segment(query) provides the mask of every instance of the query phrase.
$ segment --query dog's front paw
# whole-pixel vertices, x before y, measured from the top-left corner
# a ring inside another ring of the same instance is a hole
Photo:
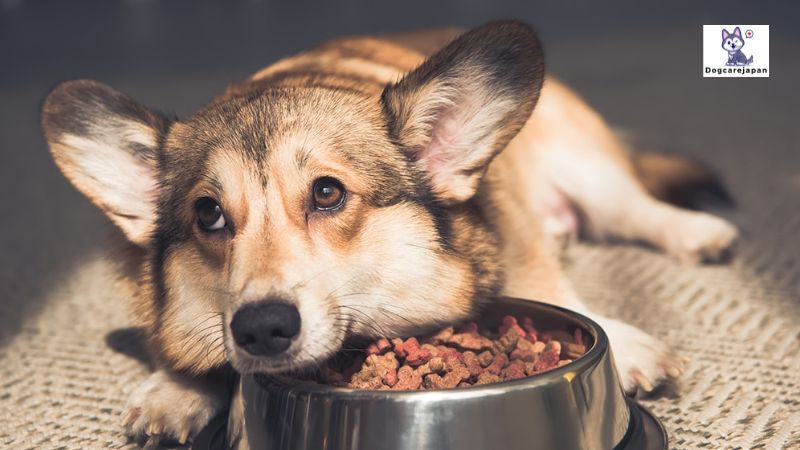
[[[711,262],[720,262],[729,258],[738,235],[736,227],[724,219],[705,213],[691,213],[691,215],[682,217],[680,222],[666,230],[669,234],[668,243],[668,251],[683,261],[694,263]]]
[[[650,392],[661,383],[669,379],[675,379],[683,372],[684,360],[656,338],[635,327],[616,320],[601,317],[598,321],[608,335],[619,375],[624,389],[628,393],[634,393],[639,387],[646,392]]]
[[[227,398],[227,386],[216,386],[209,380],[188,377],[160,369],[154,373],[133,392],[123,413],[122,424],[130,436],[140,439],[149,437],[173,439],[182,444],[194,437],[214,416],[226,407]]]

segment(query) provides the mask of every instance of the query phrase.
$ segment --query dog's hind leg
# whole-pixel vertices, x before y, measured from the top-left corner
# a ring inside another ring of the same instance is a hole
[[[737,229],[722,218],[703,212],[684,209],[655,198],[648,192],[632,172],[612,158],[606,158],[601,154],[595,154],[590,158],[574,155],[568,169],[564,167],[555,181],[558,187],[576,206],[586,220],[585,228],[593,237],[622,239],[640,241],[650,244],[684,261],[693,262],[716,262],[726,258],[737,236]]]
[[[696,262],[720,260],[726,256],[737,235],[736,228],[725,220],[707,213],[679,208],[655,197],[648,190],[656,191],[681,182],[702,181],[702,177],[692,177],[690,164],[677,164],[678,158],[650,158],[652,163],[639,168],[621,140],[598,115],[574,94],[556,82],[548,80],[538,108],[508,150],[521,154],[516,160],[515,165],[525,165],[521,152],[525,152],[535,163],[531,164],[531,176],[566,198],[585,221],[581,227],[595,237],[643,241],[683,260]],[[663,165],[661,177],[651,166]],[[542,204],[547,202],[540,197],[536,202]],[[683,171],[687,177],[681,178]]]

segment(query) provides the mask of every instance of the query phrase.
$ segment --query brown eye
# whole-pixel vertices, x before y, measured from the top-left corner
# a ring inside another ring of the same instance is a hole
[[[338,209],[343,204],[345,197],[345,190],[340,181],[330,177],[324,177],[315,181],[313,187],[313,201],[315,209],[326,211]]]
[[[226,221],[221,208],[217,201],[209,197],[204,197],[197,200],[195,204],[195,210],[199,226],[204,230],[211,232],[223,229],[226,225]]]

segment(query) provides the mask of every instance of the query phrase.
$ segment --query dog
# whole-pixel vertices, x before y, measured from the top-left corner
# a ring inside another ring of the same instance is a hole
[[[749,59],[741,50],[745,43],[742,37],[741,31],[739,27],[736,26],[732,34],[725,29],[722,30],[722,47],[728,54],[728,59],[725,66],[743,66],[751,64],[753,62],[753,58],[752,54]]]
[[[225,91],[200,111],[183,120],[163,116],[100,82],[81,80],[62,83],[49,94],[42,106],[42,126],[54,160],[66,177],[116,224],[128,240],[122,273],[134,288],[133,305],[157,362],[157,369],[131,396],[121,422],[131,436],[165,436],[185,443],[231,401],[226,373],[274,373],[315,365],[336,353],[350,336],[376,337],[376,330],[398,336],[466,319],[482,304],[500,295],[543,300],[587,315],[599,322],[608,333],[625,390],[648,389],[681,373],[683,360],[657,339],[625,323],[593,313],[581,301],[562,270],[561,243],[582,233],[594,238],[641,241],[687,262],[717,261],[727,255],[738,234],[733,224],[707,213],[680,208],[665,201],[674,190],[709,175],[686,160],[656,153],[635,153],[578,95],[544,71],[544,56],[537,36],[525,23],[495,22],[467,31],[443,29],[391,35],[340,38],[275,63]]]

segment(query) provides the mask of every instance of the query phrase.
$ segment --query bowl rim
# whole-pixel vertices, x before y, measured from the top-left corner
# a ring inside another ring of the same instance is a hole
[[[291,389],[293,394],[326,395],[350,399],[393,400],[437,401],[451,399],[464,399],[481,396],[497,395],[531,389],[550,384],[559,379],[565,378],[569,382],[579,373],[584,372],[588,367],[596,366],[609,351],[608,337],[603,329],[593,320],[582,314],[566,308],[536,300],[532,300],[513,297],[500,297],[492,301],[509,303],[513,305],[533,305],[564,315],[577,322],[593,336],[593,344],[582,356],[570,363],[547,371],[515,380],[510,380],[478,386],[473,386],[464,388],[419,390],[379,390],[359,389],[331,386],[304,380],[299,380],[276,374],[250,374],[260,389],[269,390],[259,378],[281,389]]]

